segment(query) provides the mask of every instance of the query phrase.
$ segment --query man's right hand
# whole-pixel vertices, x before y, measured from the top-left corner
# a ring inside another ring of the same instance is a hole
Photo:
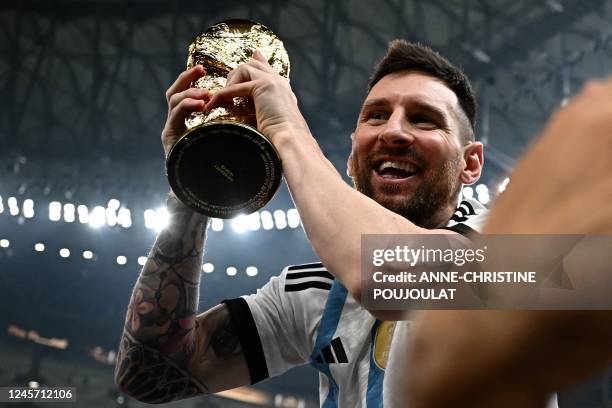
[[[489,398],[495,398],[495,406],[528,406],[528,399],[543,401],[548,394],[575,384],[612,363],[612,310],[469,311],[451,311],[424,311],[418,314],[419,324],[405,348],[412,370],[421,374],[414,376],[397,390],[406,400],[414,402],[411,406],[491,406]],[[604,82],[589,82],[571,102],[555,113],[542,135],[517,165],[508,188],[496,201],[482,233],[489,234],[607,234],[612,233],[612,208],[609,201],[612,196],[612,161],[609,156],[612,149],[612,78]],[[589,275],[586,267],[579,279]],[[484,390],[473,394],[473,389]],[[577,288],[586,287],[578,282]]]
[[[174,144],[186,130],[185,119],[193,112],[204,110],[205,105],[211,96],[209,91],[205,89],[193,88],[190,85],[206,73],[205,69],[200,64],[181,73],[173,84],[166,90],[166,98],[168,105],[168,116],[163,130],[161,136],[162,143],[166,157]]]
[[[612,93],[612,78],[602,82],[590,81],[572,101],[555,113],[540,138],[519,162],[511,176],[511,181],[507,189],[496,201],[489,216],[483,233],[502,234],[595,234],[612,232],[612,209],[610,205],[612,165],[609,154],[612,150],[612,107],[610,100]]]

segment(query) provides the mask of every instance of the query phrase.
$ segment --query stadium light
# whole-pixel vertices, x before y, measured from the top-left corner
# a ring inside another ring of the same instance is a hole
[[[70,203],[67,203],[63,205],[64,219],[65,221],[70,223],[75,221],[75,208],[74,204]]]
[[[34,203],[32,199],[25,199],[23,203],[22,208],[23,214],[25,218],[33,218],[35,214],[34,211]]]
[[[257,275],[258,273],[258,269],[254,266],[250,266],[246,268],[246,274],[251,277],[253,277]]]
[[[463,188],[462,193],[464,198],[469,199],[473,198],[474,194],[474,191],[472,187],[468,186]]]
[[[248,229],[248,217],[242,214],[232,219],[232,227],[234,231],[240,234],[245,233]]]
[[[10,245],[10,241],[7,239],[1,239],[0,242],[0,247],[4,248],[8,248]]]
[[[156,217],[157,219],[156,224],[157,222],[156,227],[157,232],[159,232],[166,228],[168,226],[170,219],[170,215],[168,212],[166,207],[159,207],[156,211]]]
[[[137,261],[140,266],[144,266],[146,263],[147,259],[148,258],[144,256],[140,256]]]
[[[123,227],[128,228],[132,225],[131,214],[130,210],[126,208],[122,208],[118,210],[117,219],[117,223]]]
[[[96,206],[93,210],[89,215],[89,224],[91,227],[98,228],[104,225],[106,220],[105,213],[105,208],[101,206]]]
[[[211,263],[204,263],[202,266],[202,268],[203,272],[208,273],[212,273],[214,270],[214,265]]]
[[[112,227],[116,225],[117,223],[117,215],[114,209],[108,208],[105,211],[105,216],[107,225]]]
[[[169,222],[170,216],[166,208],[164,207],[159,207],[157,210],[147,209],[144,213],[145,226],[150,229],[153,229],[159,232],[165,228],[166,228]]]
[[[116,199],[113,198],[109,200],[107,204],[107,208],[112,210],[115,211],[119,209],[120,207],[120,201]]]
[[[478,195],[478,201],[479,201],[483,204],[488,204],[490,201],[490,197],[488,192],[481,194]]]
[[[227,275],[230,276],[235,276],[237,273],[237,269],[234,267],[229,266],[226,270]]]
[[[477,194],[478,194],[478,199],[481,203],[486,204],[490,201],[489,191],[488,187],[484,184],[478,184],[475,189]]]
[[[222,219],[214,218],[213,218],[211,222],[211,226],[212,230],[218,232],[223,230],[223,228],[224,224]]]
[[[124,256],[117,256],[116,260],[117,264],[121,265],[125,265],[127,262],[127,258]]]
[[[58,201],[54,201],[49,204],[49,219],[52,221],[59,221],[61,217],[61,205]]]
[[[287,219],[289,227],[293,228],[297,228],[300,224],[300,218],[297,209],[293,208],[287,211]]]
[[[148,209],[144,211],[144,215],[145,227],[149,229],[154,229],[155,227],[155,211],[151,209]]]
[[[281,210],[275,210],[273,214],[275,223],[277,229],[281,230],[287,227],[287,222],[285,212]]]
[[[499,184],[498,189],[498,193],[501,193],[506,190],[508,183],[509,185],[510,179],[511,178],[507,177]]]
[[[79,205],[77,208],[78,217],[80,223],[85,224],[89,222],[89,211],[86,205]]]
[[[89,250],[84,250],[86,251],[83,251],[82,255],[84,259],[92,259],[93,257],[93,252]]]
[[[247,221],[248,229],[252,231],[260,230],[261,226],[260,216],[258,212],[254,212],[254,213],[248,215],[247,217]]]
[[[274,223],[272,215],[269,211],[264,210],[260,212],[261,224],[263,229],[266,230],[270,230],[274,227]]]
[[[19,209],[17,199],[14,197],[9,197],[7,201],[8,203],[9,209],[9,213],[14,216],[18,215],[19,213]]]
[[[488,186],[484,184],[478,184],[475,189],[476,191],[476,193],[481,194],[485,192],[488,192]]]
[[[36,243],[34,246],[34,250],[37,252],[43,252],[45,249],[45,245],[42,243]]]
[[[64,213],[64,218],[65,222],[71,223],[75,221],[75,216],[74,212],[70,213]]]
[[[61,248],[59,252],[59,255],[63,258],[68,258],[70,255],[70,250],[66,248]]]

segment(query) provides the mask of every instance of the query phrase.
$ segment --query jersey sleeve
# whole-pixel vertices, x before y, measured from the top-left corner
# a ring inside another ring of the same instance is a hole
[[[244,296],[240,298],[223,301],[227,306],[242,345],[253,384],[268,378],[281,374],[291,368],[307,362],[311,351],[308,347],[307,336],[303,319],[304,314],[299,311],[300,305],[288,297],[284,290],[287,267],[278,277],[274,277],[255,294]]]

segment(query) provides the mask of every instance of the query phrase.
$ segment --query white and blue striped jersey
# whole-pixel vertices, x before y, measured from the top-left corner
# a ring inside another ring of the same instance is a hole
[[[357,407],[378,408],[383,406],[383,379],[395,323],[378,321],[354,299],[347,291],[325,268],[320,262],[286,267],[279,276],[273,278],[255,294],[225,301],[236,327],[245,355],[253,383],[281,374],[297,365],[310,364],[320,372],[320,405],[325,408],[340,407]],[[479,230],[486,214],[486,209],[475,200],[463,200],[445,228],[464,234]]]

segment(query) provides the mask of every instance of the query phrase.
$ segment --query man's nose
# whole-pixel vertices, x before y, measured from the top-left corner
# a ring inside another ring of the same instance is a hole
[[[393,112],[386,123],[379,136],[379,138],[383,143],[391,145],[411,145],[414,141],[414,137],[410,130],[410,125],[406,117],[405,113],[400,110]]]

